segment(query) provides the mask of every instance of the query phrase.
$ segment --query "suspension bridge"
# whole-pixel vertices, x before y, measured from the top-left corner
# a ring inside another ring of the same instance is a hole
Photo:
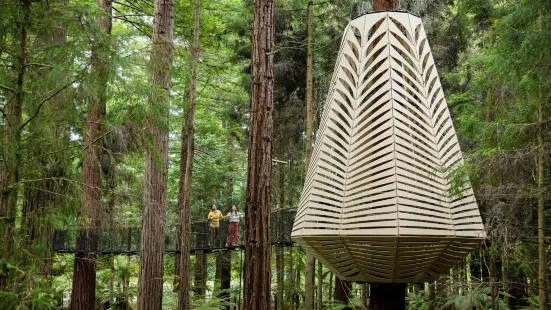
[[[53,250],[58,253],[71,253],[84,252],[100,254],[134,255],[140,253],[141,233],[141,227],[132,226],[96,229],[93,233],[86,233],[81,229],[55,229],[53,235]],[[191,222],[190,245],[190,254],[229,250],[242,250],[245,246],[245,222],[243,217],[239,224],[239,234],[237,246],[226,246],[226,239],[229,225],[228,221],[221,221],[218,235],[214,246],[209,246],[210,230],[208,220]],[[296,212],[296,208],[285,208],[272,211],[271,216],[271,230],[272,246],[291,246],[295,243],[291,239],[291,232]],[[165,253],[181,253],[178,229],[174,226],[166,226],[165,231]]]

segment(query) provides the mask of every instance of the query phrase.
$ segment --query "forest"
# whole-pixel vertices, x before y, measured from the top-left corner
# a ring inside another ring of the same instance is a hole
[[[332,310],[355,309],[399,309],[376,303],[385,294],[376,283],[349,282],[290,237],[307,176],[330,97],[343,34],[351,19],[377,11],[407,12],[422,19],[464,161],[448,175],[451,191],[461,191],[464,183],[470,181],[486,234],[475,249],[433,281],[404,284],[404,310],[551,309],[551,209],[548,204],[551,160],[546,141],[551,140],[551,0],[60,0],[0,0],[0,309],[87,309],[249,309]]]

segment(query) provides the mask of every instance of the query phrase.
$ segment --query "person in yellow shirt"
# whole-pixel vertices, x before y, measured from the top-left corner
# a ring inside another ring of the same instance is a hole
[[[210,241],[208,246],[211,247],[216,247],[216,238],[218,234],[219,230],[220,222],[221,219],[225,219],[224,215],[218,210],[217,209],[215,204],[213,204],[211,208],[211,210],[208,215],[208,220],[210,224]]]

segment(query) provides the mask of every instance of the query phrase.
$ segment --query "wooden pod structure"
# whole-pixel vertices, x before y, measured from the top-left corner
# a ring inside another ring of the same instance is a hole
[[[485,234],[478,207],[469,182],[452,191],[450,172],[463,163],[462,155],[426,35],[420,18],[405,12],[384,11],[367,14],[351,21],[345,30],[306,179],[291,237],[344,280],[361,282],[398,283],[415,283],[435,280],[438,274],[445,273],[480,243]]]

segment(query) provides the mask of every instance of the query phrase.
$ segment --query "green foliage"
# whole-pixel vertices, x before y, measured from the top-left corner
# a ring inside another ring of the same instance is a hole
[[[212,296],[208,297],[204,296],[195,296],[191,302],[191,308],[201,310],[216,310],[225,309],[229,306],[235,306],[235,303],[232,303],[220,298]]]
[[[424,290],[416,294],[414,293],[408,293],[406,298],[407,302],[407,309],[410,310],[427,310],[429,309],[429,305],[428,292]]]
[[[40,283],[41,285],[25,292],[24,294],[17,294],[12,292],[0,291],[0,308],[7,310],[48,310],[57,309],[58,305],[58,301],[55,296],[47,286],[44,285],[47,283]]]

